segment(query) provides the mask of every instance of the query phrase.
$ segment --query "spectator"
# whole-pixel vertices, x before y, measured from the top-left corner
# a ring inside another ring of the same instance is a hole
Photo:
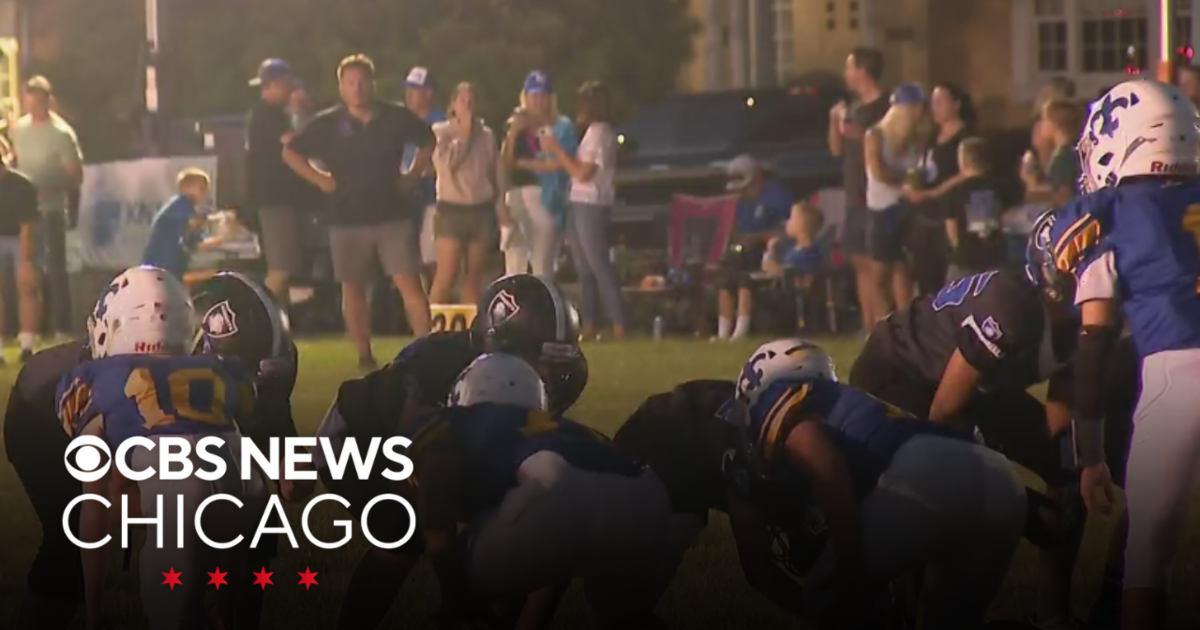
[[[584,131],[576,156],[569,154],[550,137],[545,138],[543,146],[549,149],[571,177],[567,223],[567,237],[583,290],[581,318],[581,329],[584,339],[592,338],[596,335],[597,301],[603,301],[616,341],[624,340],[626,333],[624,298],[609,255],[611,244],[611,215],[615,196],[614,179],[617,161],[617,141],[610,114],[610,97],[607,86],[599,82],[587,82],[578,92],[576,126]]]
[[[936,293],[943,286],[949,262],[943,213],[940,201],[958,182],[959,166],[958,150],[961,142],[967,135],[974,122],[975,114],[969,95],[953,83],[940,83],[933,89],[930,99],[930,113],[936,128],[936,136],[922,163],[924,178],[921,188],[905,187],[905,199],[914,206],[914,214],[907,240],[907,249],[912,259],[913,273],[921,295]]]
[[[946,195],[945,231],[951,250],[951,262],[945,282],[950,282],[1005,265],[1006,247],[1000,228],[1001,213],[1003,209],[1001,187],[993,175],[986,145],[982,138],[966,138],[959,146],[958,159],[961,176]]]
[[[863,142],[865,131],[879,122],[887,112],[889,105],[886,93],[880,85],[884,64],[882,53],[871,48],[856,48],[847,58],[844,68],[845,83],[855,99],[850,103],[840,102],[831,109],[828,139],[830,151],[843,159],[843,184],[846,196],[845,218],[842,226],[841,243],[855,270],[856,284],[862,317],[863,331],[869,331],[874,326],[874,315],[867,298],[872,295],[872,267],[866,240],[866,199],[867,175],[864,161]]]
[[[0,159],[0,283],[11,274],[15,276],[17,287],[19,331],[18,340],[22,354],[33,352],[39,320],[38,285],[39,277],[34,262],[35,231],[39,220],[37,191],[29,178],[19,172],[7,167],[6,162]],[[4,333],[4,316],[6,310],[2,301],[3,288],[0,284],[0,334]],[[0,354],[0,366],[6,362]]]
[[[772,238],[768,245],[767,255],[763,258],[763,272],[777,276],[789,270],[797,275],[797,289],[806,290],[810,288],[815,274],[821,271],[824,254],[820,245],[819,236],[823,223],[823,216],[816,207],[809,203],[799,202],[792,206],[789,217],[784,227],[784,235]]]
[[[1041,87],[1035,100],[1033,113],[1034,121],[1031,146],[1036,165],[1040,168],[1044,168],[1049,162],[1054,149],[1051,135],[1043,130],[1042,113],[1046,104],[1053,100],[1073,102],[1076,90],[1074,83],[1065,77],[1055,77]]]
[[[216,236],[200,241],[205,220],[203,209],[210,196],[210,176],[201,169],[189,168],[181,171],[177,178],[178,194],[171,198],[156,214],[152,223],[150,236],[143,254],[142,263],[161,268],[171,273],[182,281],[188,269],[193,252],[216,248],[222,244],[221,238]]]
[[[1176,81],[1178,86],[1195,106],[1200,107],[1200,67],[1189,64],[1184,65],[1179,68]]]
[[[431,126],[446,120],[446,113],[434,106],[434,93],[436,86],[434,75],[425,67],[417,66],[410,70],[405,81],[405,101],[407,108]],[[431,167],[428,171],[421,173],[421,185],[419,193],[422,205],[422,220],[420,236],[420,247],[422,266],[429,268],[434,266],[437,261],[434,224],[437,197],[434,171]],[[403,166],[405,172],[410,171],[413,167],[418,147],[412,143],[405,147]],[[428,275],[432,278],[432,271]]]
[[[793,200],[791,193],[781,182],[766,178],[761,168],[753,158],[743,155],[731,161],[727,168],[729,179],[726,189],[739,194],[731,257],[724,261],[725,268],[718,292],[718,329],[717,340],[739,340],[745,338],[750,332],[753,307],[752,274],[760,270],[767,245],[772,238],[778,235],[789,216]]]
[[[551,78],[544,72],[536,70],[527,74],[520,97],[520,107],[511,124],[505,143],[504,160],[513,194],[505,198],[517,202],[508,209],[514,225],[510,236],[502,245],[505,252],[506,273],[524,273],[531,267],[534,275],[553,276],[560,243],[560,236],[564,226],[569,178],[559,161],[542,146],[540,139],[551,134],[567,155],[575,155],[578,142],[575,126],[568,118],[559,114]]]
[[[83,173],[81,150],[74,131],[67,122],[51,110],[52,86],[45,77],[35,76],[26,83],[24,95],[26,114],[16,121],[9,134],[18,160],[16,165],[33,182],[39,192],[39,208],[42,224],[37,232],[40,242],[38,252],[46,276],[42,300],[49,296],[50,308],[49,330],[55,333],[66,333],[72,330],[69,283],[66,267],[66,245],[67,215],[71,191],[81,186]]]
[[[349,335],[358,348],[360,369],[373,369],[376,365],[370,343],[367,285],[371,278],[374,261],[378,259],[402,296],[409,323],[415,335],[422,336],[430,331],[430,306],[419,278],[418,208],[408,207],[400,189],[415,190],[430,161],[435,137],[426,123],[406,108],[376,99],[374,63],[364,55],[352,55],[342,60],[336,72],[343,103],[320,113],[283,149],[284,161],[296,172],[330,196],[330,245],[335,277],[341,283],[343,315]],[[404,147],[411,143],[419,147],[410,171],[400,179]],[[330,171],[318,171],[309,161],[319,159]]]
[[[283,59],[266,59],[260,65],[256,77],[249,81],[250,86],[260,88],[260,99],[251,110],[248,117],[247,200],[250,207],[257,210],[267,267],[265,283],[280,304],[287,305],[289,280],[303,272],[302,247],[304,219],[300,214],[299,205],[304,183],[282,160],[282,146],[295,132],[285,108],[293,94],[294,81],[290,66]]]
[[[437,209],[434,222],[437,250],[437,269],[431,293],[431,301],[436,304],[448,303],[465,254],[465,271],[460,298],[461,303],[474,304],[478,302],[488,255],[496,246],[498,219],[507,224],[508,216],[498,217],[497,213],[504,211],[502,204],[498,204],[496,179],[498,150],[494,133],[478,116],[475,91],[471,83],[459,83],[451,98],[449,120],[432,125],[437,142],[433,157],[436,174]]]
[[[1079,178],[1079,164],[1075,146],[1081,123],[1079,109],[1073,102],[1062,100],[1051,100],[1044,105],[1039,129],[1053,148],[1044,173],[1027,159],[1022,166],[1022,177],[1026,190],[1026,203],[1060,205],[1069,201],[1075,196]]]
[[[894,308],[902,311],[907,309],[913,299],[913,279],[903,246],[909,210],[902,197],[902,186],[916,167],[924,150],[922,143],[922,122],[924,118],[925,94],[918,84],[908,83],[898,87],[892,94],[890,108],[882,120],[867,132],[864,144],[864,157],[867,168],[868,243],[873,263],[873,276],[870,314],[875,321],[881,320]]]

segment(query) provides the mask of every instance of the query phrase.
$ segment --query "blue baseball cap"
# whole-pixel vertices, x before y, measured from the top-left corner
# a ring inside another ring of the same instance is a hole
[[[549,75],[540,70],[534,70],[529,73],[524,80],[523,89],[524,92],[534,94],[540,93],[549,94],[554,92],[553,83]]]
[[[890,98],[891,105],[902,105],[919,104],[924,103],[926,99],[923,87],[918,83],[906,83],[898,86],[893,92]]]
[[[268,58],[261,63],[258,69],[256,77],[252,78],[248,83],[251,86],[257,87],[271,82],[280,79],[291,76],[292,72],[290,66],[286,61],[276,58]]]
[[[433,74],[425,67],[416,66],[410,70],[405,79],[404,86],[408,88],[427,88],[432,89],[436,87],[436,82]]]

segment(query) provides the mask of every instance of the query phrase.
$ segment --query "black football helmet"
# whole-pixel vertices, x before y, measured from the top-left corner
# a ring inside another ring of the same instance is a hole
[[[554,284],[537,276],[518,273],[498,279],[489,286],[481,297],[471,332],[473,343],[480,352],[513,354],[523,357],[535,367],[545,382],[553,411],[561,412],[570,407],[582,393],[588,379],[588,364],[579,345],[579,320],[576,310]]]
[[[212,354],[236,358],[257,377],[295,368],[294,345],[286,315],[266,289],[240,272],[221,272],[196,286],[193,291],[193,305],[201,321],[192,352],[199,354]]]

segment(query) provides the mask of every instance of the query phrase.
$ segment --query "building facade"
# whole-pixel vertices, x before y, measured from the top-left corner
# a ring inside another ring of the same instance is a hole
[[[918,81],[927,85],[937,81],[954,81],[972,94],[985,125],[1008,125],[1026,123],[1037,88],[1056,76],[1072,80],[1080,98],[1087,98],[1133,74],[1155,71],[1162,53],[1164,21],[1171,30],[1169,52],[1182,62],[1191,60],[1193,35],[1200,24],[1189,0],[916,0],[690,0],[693,17],[701,24],[691,61],[680,74],[681,90],[707,90],[782,84],[814,71],[840,71],[847,54],[857,45],[881,48],[886,57],[885,82]]]

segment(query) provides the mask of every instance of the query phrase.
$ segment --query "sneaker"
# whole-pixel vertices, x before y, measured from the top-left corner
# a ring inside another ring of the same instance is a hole
[[[30,359],[34,354],[33,350],[29,349],[22,349],[20,353],[20,362],[24,363]]]

